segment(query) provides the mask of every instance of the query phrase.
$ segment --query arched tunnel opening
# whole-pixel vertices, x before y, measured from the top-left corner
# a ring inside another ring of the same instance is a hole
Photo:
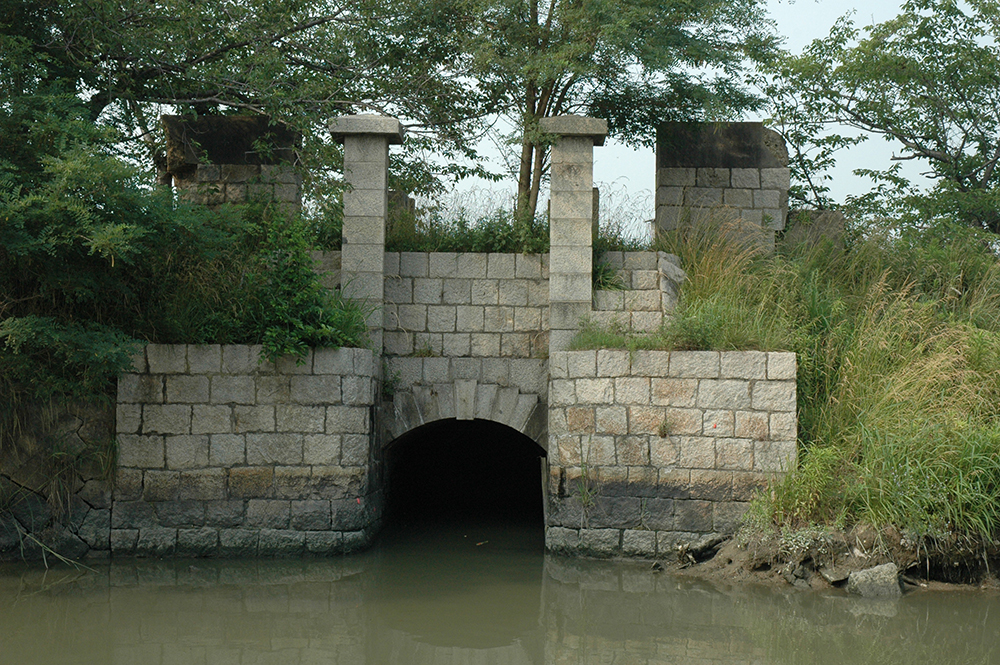
[[[411,527],[417,525],[462,525],[532,527],[542,539],[544,527],[541,460],[546,453],[536,442],[508,426],[491,421],[446,419],[429,423],[407,433],[390,443],[387,449],[387,522],[389,527]]]

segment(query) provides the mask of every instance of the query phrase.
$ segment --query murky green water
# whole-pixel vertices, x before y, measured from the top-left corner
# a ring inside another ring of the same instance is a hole
[[[912,594],[897,602],[871,602],[832,593],[826,595],[743,587],[727,588],[655,574],[647,566],[543,557],[537,533],[512,530],[427,528],[423,533],[411,533],[364,555],[335,559],[235,562],[215,561],[127,562],[80,572],[20,566],[0,567],[0,664],[249,665],[444,663],[451,665],[733,663],[1000,663],[1000,595],[979,593]]]

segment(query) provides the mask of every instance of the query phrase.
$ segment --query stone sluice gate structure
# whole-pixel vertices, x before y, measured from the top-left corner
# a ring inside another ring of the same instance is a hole
[[[385,252],[388,147],[403,140],[399,121],[379,116],[349,116],[335,120],[332,131],[344,144],[346,182],[342,251],[315,254],[327,286],[369,304],[370,349],[314,349],[301,361],[261,362],[259,346],[149,344],[120,379],[115,425],[120,453],[115,488],[95,491],[92,481],[73,500],[61,543],[75,556],[263,556],[349,552],[367,547],[382,528],[388,492],[387,452],[401,436],[439,420],[491,420],[536,443],[541,464],[546,547],[554,552],[595,556],[660,557],[705,534],[732,532],[754,492],[796,463],[796,360],[791,352],[568,350],[585,318],[637,331],[656,329],[671,313],[685,277],[675,256],[654,252],[613,253],[604,258],[620,272],[625,291],[593,292],[593,148],[602,144],[607,128],[603,120],[571,116],[545,120],[542,129],[558,137],[552,149],[549,253],[544,255]],[[211,163],[180,159],[188,195],[217,204],[220,188],[233,201],[245,193],[247,166]],[[782,216],[780,184],[770,151],[754,182],[770,188],[715,198],[748,202],[735,216],[759,225]],[[657,219],[682,220],[660,204],[675,197],[676,167],[658,170]],[[298,202],[297,179],[280,174],[269,185],[288,203]],[[753,162],[744,160],[727,172],[730,187],[752,179]],[[683,166],[694,173],[691,187],[722,177],[707,167]],[[32,521],[22,509],[19,523]]]

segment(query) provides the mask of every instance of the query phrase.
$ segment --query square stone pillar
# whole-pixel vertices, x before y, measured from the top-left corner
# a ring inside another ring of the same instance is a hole
[[[592,253],[594,214],[593,173],[593,146],[603,146],[608,124],[602,119],[577,116],[558,116],[540,120],[540,127],[543,132],[559,136],[552,147],[550,197],[550,352],[566,350],[570,341],[579,328],[580,321],[592,312]]]
[[[373,350],[378,354],[382,354],[385,234],[388,204],[387,174],[389,145],[402,143],[403,129],[398,119],[375,115],[354,115],[335,118],[331,124],[331,135],[344,144],[344,176],[347,187],[343,195],[343,215],[341,269],[342,292],[347,297],[364,302],[371,310],[368,320]]]

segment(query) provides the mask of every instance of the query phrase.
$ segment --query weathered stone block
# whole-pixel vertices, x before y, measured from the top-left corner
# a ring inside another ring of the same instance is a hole
[[[311,434],[304,437],[304,445],[303,460],[305,464],[331,465],[340,463],[341,445],[341,435],[331,434]]]
[[[290,510],[291,502],[286,500],[251,499],[247,502],[246,513],[247,526],[263,529],[288,529],[290,521]]]
[[[321,348],[314,351],[313,368],[313,373],[317,375],[341,375],[352,374],[354,371],[354,358],[353,349],[345,348],[335,349]]]
[[[651,557],[656,554],[656,535],[654,531],[636,530],[624,530],[622,533],[622,554],[626,556]]]
[[[360,492],[361,484],[364,478],[364,470],[360,467],[322,466],[313,466],[310,481],[312,497],[335,499],[347,496],[355,496]]]
[[[759,351],[729,351],[720,354],[721,367],[720,378],[749,379],[760,380],[766,378],[767,354]]]
[[[246,435],[247,463],[253,465],[286,464],[302,464],[303,435],[296,433],[252,433]]]
[[[768,441],[756,442],[754,453],[754,471],[771,472],[785,473],[791,471],[795,465],[797,453],[797,449],[795,440],[788,441]]]
[[[241,500],[218,500],[205,502],[205,525],[215,527],[235,527],[243,525],[245,517],[245,503]]]
[[[300,531],[323,531],[330,530],[332,515],[330,501],[324,500],[291,501],[290,520],[291,528]]]
[[[208,435],[183,435],[181,436],[167,436],[165,441],[167,469],[193,469],[208,466],[209,439]]]
[[[769,438],[770,434],[769,429],[768,414],[764,412],[751,412],[741,411],[736,413],[734,433],[736,437],[761,441]]]
[[[166,403],[203,403],[208,401],[209,393],[209,380],[207,376],[168,375],[165,380],[166,386]]]
[[[698,407],[708,409],[749,409],[751,405],[750,385],[747,381],[739,380],[718,380],[704,379],[699,382],[699,389],[697,403]],[[759,388],[763,384],[759,383],[753,389]]]
[[[774,189],[786,191],[790,188],[790,172],[788,168],[762,168],[760,171],[760,187],[764,189]]]
[[[615,383],[613,379],[607,378],[596,379],[584,378],[576,380],[576,392],[578,403],[585,404],[609,404],[614,402],[615,388]]]
[[[119,449],[118,456],[118,462],[121,467],[149,468],[153,469],[165,467],[165,449],[163,437],[158,435],[149,436],[129,435],[118,435],[117,440]]]
[[[688,351],[684,352],[673,352],[670,357],[669,376],[679,378],[694,378],[709,379],[718,377],[720,369],[720,360],[718,352],[710,351]]]
[[[195,404],[192,408],[192,421],[191,430],[192,434],[218,434],[228,433],[233,430],[232,413],[231,407],[227,405],[220,405],[216,406],[200,404]]]
[[[468,333],[460,333],[450,334],[446,333],[442,335],[442,353],[447,357],[466,357],[470,355],[471,349],[471,335]]]
[[[277,375],[258,375],[254,377],[256,388],[256,404],[261,405],[280,403],[286,403],[291,399],[290,394],[290,380],[289,376],[282,374]],[[297,379],[305,377],[294,377]]]
[[[177,533],[177,555],[182,556],[202,557],[215,555],[219,548],[219,539],[218,530],[210,527],[203,527],[199,529],[179,529]]]
[[[615,389],[615,395],[614,399],[615,403],[623,405],[645,406],[650,404],[651,400],[651,382],[649,378],[641,376],[639,377],[622,377],[614,379]]]
[[[650,406],[628,406],[629,428],[629,433],[633,435],[640,434],[659,434],[666,415],[665,411],[662,407]]]
[[[676,439],[679,445],[678,466],[689,469],[715,469],[715,439],[710,437],[683,436]]]
[[[651,402],[656,405],[666,405],[687,408],[694,407],[697,402],[698,381],[694,379],[670,379],[652,378],[651,383]]]
[[[118,381],[117,400],[121,403],[131,403],[158,404],[164,401],[163,377],[143,374],[123,374]]]
[[[717,533],[728,534],[734,533],[739,529],[742,519],[749,507],[749,503],[737,502],[722,502],[713,504],[713,531]]]
[[[468,305],[471,301],[471,285],[472,283],[470,279],[447,279],[443,281],[442,292],[442,302],[447,305]]]
[[[141,427],[142,417],[142,405],[134,404],[117,403],[116,408],[116,432],[119,434],[138,434]]]
[[[693,498],[717,502],[733,501],[733,489],[732,472],[716,470],[691,470],[690,475],[690,480],[685,492],[683,498]]]
[[[325,430],[326,408],[322,406],[305,406],[296,404],[288,405],[278,404],[275,408],[277,432],[306,433],[321,433]]]
[[[754,410],[785,412],[794,412],[796,408],[796,385],[794,381],[768,382],[758,382],[753,385],[752,392],[752,406]],[[742,405],[741,408],[748,408]]]
[[[275,406],[267,405],[263,406],[233,406],[234,429],[236,433],[249,432],[274,432],[276,427],[275,414]]]
[[[655,467],[664,468],[668,468],[678,464],[680,457],[680,447],[678,442],[669,437],[649,436],[650,464]]]
[[[400,269],[399,273],[401,277],[428,277],[429,255],[423,252],[403,252],[399,254]]]
[[[370,430],[369,408],[353,406],[332,406],[327,408],[325,427],[325,432],[329,434],[367,434]]]
[[[514,330],[514,308],[505,306],[487,306],[483,308],[484,312],[484,331],[488,333],[506,332],[510,332]]]
[[[222,372],[226,374],[235,375],[250,375],[258,369],[260,353],[260,347],[252,345],[222,345]]]
[[[545,531],[545,545],[547,550],[558,553],[573,553],[577,552],[580,546],[580,530],[576,529],[570,529],[557,526],[548,526]]]
[[[287,467],[276,467],[274,474],[275,494],[276,498],[295,499],[304,499],[309,497],[311,492],[311,468],[304,466],[289,466]]]
[[[205,521],[205,503],[198,501],[162,501],[154,504],[158,522],[161,526],[172,527],[183,527],[202,526]]]
[[[772,352],[767,354],[767,378],[771,380],[794,380],[796,377],[796,357],[794,353],[780,352]]]
[[[110,550],[111,524],[111,512],[108,508],[100,510],[91,510],[77,531],[77,536],[91,548],[98,550]]]
[[[140,529],[135,549],[136,556],[164,557],[174,554],[177,540],[177,529],[154,527],[147,527]]]
[[[322,531],[316,532],[308,530],[305,534],[305,547],[307,552],[314,554],[329,554],[338,553],[343,551],[343,536],[341,532],[337,531]]]
[[[112,529],[142,529],[152,527],[157,524],[153,506],[145,501],[116,501],[112,507],[111,520]]]
[[[179,344],[147,344],[146,349],[146,356],[150,374],[182,374],[187,372],[187,346]]]
[[[656,421],[656,414],[659,414],[659,422],[656,431],[646,432],[652,434],[672,436],[680,435],[691,436],[701,435],[703,431],[704,417],[702,411],[698,409],[687,409],[675,408],[657,409],[653,406],[654,410],[650,412],[651,417],[650,425]],[[708,436],[714,436],[712,432],[704,432]]]
[[[618,463],[631,466],[646,465],[650,463],[650,437],[646,436],[615,436],[617,459]]]
[[[178,497],[183,500],[187,499],[199,501],[218,500],[227,498],[227,473],[225,469],[210,469],[182,471],[180,475],[180,484]]]
[[[191,420],[191,406],[174,404],[145,404],[143,408],[143,434],[190,434]]]
[[[220,529],[219,534],[220,546],[219,551],[220,555],[230,557],[255,557],[258,553],[258,545],[259,533],[257,530],[243,529]]]
[[[727,410],[709,410],[704,412],[702,426],[702,430],[706,436],[721,437],[732,437],[734,434],[734,429],[735,423],[734,412]]]
[[[234,498],[244,499],[249,498],[266,498],[273,495],[273,482],[274,472],[273,467],[267,466],[257,467],[236,467],[228,470],[229,479],[228,484],[229,495]]]
[[[596,409],[596,431],[601,434],[622,435],[628,434],[628,426],[627,409],[623,406],[598,406]]]
[[[427,307],[427,330],[430,332],[438,332],[442,333],[455,332],[456,328],[456,307],[451,305],[431,305]]]
[[[331,501],[332,517],[332,529],[340,531],[357,531],[367,526],[365,518],[364,501],[360,501],[356,498],[348,498]]]
[[[344,434],[342,444],[341,463],[345,465],[358,466],[366,464],[369,460],[370,438],[368,434]]]
[[[703,533],[711,532],[713,525],[713,502],[697,500],[676,500],[674,504],[675,517],[674,522],[676,530],[688,532]]]
[[[797,421],[795,413],[771,413],[769,419],[769,437],[776,440],[796,440],[797,436]]]
[[[255,403],[255,384],[253,376],[240,376],[218,375],[211,377],[211,402],[215,404],[225,403],[250,404]],[[226,349],[230,347],[224,347],[224,354]]]
[[[611,556],[620,552],[620,540],[621,532],[617,529],[595,529],[589,528],[580,530],[580,549],[584,552],[598,556]]]
[[[640,350],[633,353],[631,375],[638,377],[663,377],[668,375],[668,371],[671,359],[671,353],[663,351],[650,351]]]
[[[246,460],[245,447],[245,436],[236,434],[211,434],[209,438],[209,448],[208,463],[212,466],[221,466],[225,467],[245,464]]]
[[[613,465],[617,463],[616,458],[615,438],[612,436],[589,436],[585,437],[581,437],[581,446],[583,450],[583,462],[590,467],[598,466]]]
[[[115,474],[115,489],[114,496],[116,501],[130,501],[137,500],[141,497],[143,481],[142,479],[143,471],[137,469],[121,468],[120,465]]]

